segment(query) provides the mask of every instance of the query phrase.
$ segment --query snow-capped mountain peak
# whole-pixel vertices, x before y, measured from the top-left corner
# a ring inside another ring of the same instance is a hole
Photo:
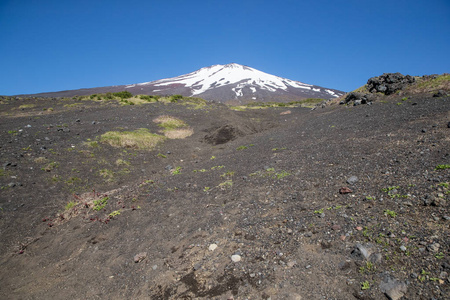
[[[175,84],[183,84],[184,86],[192,89],[192,96],[199,95],[209,90],[228,85],[237,85],[231,89],[237,97],[243,96],[243,88],[248,87],[254,93],[256,93],[256,89],[260,89],[272,92],[274,92],[278,89],[287,91],[289,87],[311,90],[312,85],[307,84],[291,80],[268,74],[252,68],[234,63],[224,65],[215,65],[203,68],[194,72],[176,77],[150,82],[157,87],[163,87]]]

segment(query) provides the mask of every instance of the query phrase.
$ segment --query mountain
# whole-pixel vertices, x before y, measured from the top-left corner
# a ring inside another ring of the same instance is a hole
[[[344,94],[344,92],[337,90],[304,83],[280,77],[263,72],[250,67],[234,63],[225,65],[215,65],[203,68],[191,73],[176,77],[141,83],[126,85],[73,90],[36,94],[36,96],[53,97],[70,97],[78,95],[86,95],[98,93],[115,92],[126,90],[134,94],[161,95],[180,94],[184,96],[192,96],[220,102],[226,102],[245,103],[258,101],[262,102],[275,101],[290,101],[308,98],[319,98],[330,99],[338,97]]]

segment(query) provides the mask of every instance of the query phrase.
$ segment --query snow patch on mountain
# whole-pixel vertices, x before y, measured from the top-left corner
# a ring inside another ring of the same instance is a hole
[[[174,84],[182,84],[186,87],[191,88],[192,96],[201,94],[211,89],[231,84],[238,84],[233,90],[237,97],[243,97],[242,87],[249,86],[254,94],[257,88],[274,92],[278,89],[286,91],[289,87],[300,88],[310,90],[312,85],[307,84],[268,74],[252,68],[233,63],[225,65],[216,65],[204,68],[194,72],[176,77],[159,80],[152,82],[153,86],[162,87]]]

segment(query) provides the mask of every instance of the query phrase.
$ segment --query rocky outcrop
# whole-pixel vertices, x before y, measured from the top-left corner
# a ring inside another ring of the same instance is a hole
[[[385,73],[382,75],[377,77],[373,77],[368,80],[367,84],[367,88],[371,93],[375,93],[379,92],[388,95],[392,94],[399,90],[403,89],[403,88],[412,84],[415,82],[415,78],[409,75],[405,76],[399,73]]]
[[[347,104],[351,103],[355,106],[362,104],[371,104],[372,102],[376,97],[375,95],[371,94],[355,92],[351,92],[346,95],[346,97],[339,103],[342,104]]]

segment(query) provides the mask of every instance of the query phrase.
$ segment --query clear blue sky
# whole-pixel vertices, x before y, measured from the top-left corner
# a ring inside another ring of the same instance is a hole
[[[258,0],[199,1],[157,0],[139,1],[53,0],[0,0],[0,96],[145,82],[185,74],[207,66],[234,62],[252,67],[271,74],[316,85],[350,91],[366,83],[368,78],[387,72],[400,72],[404,74],[417,75],[450,72],[450,0],[391,0],[387,1],[345,0],[268,1]]]

